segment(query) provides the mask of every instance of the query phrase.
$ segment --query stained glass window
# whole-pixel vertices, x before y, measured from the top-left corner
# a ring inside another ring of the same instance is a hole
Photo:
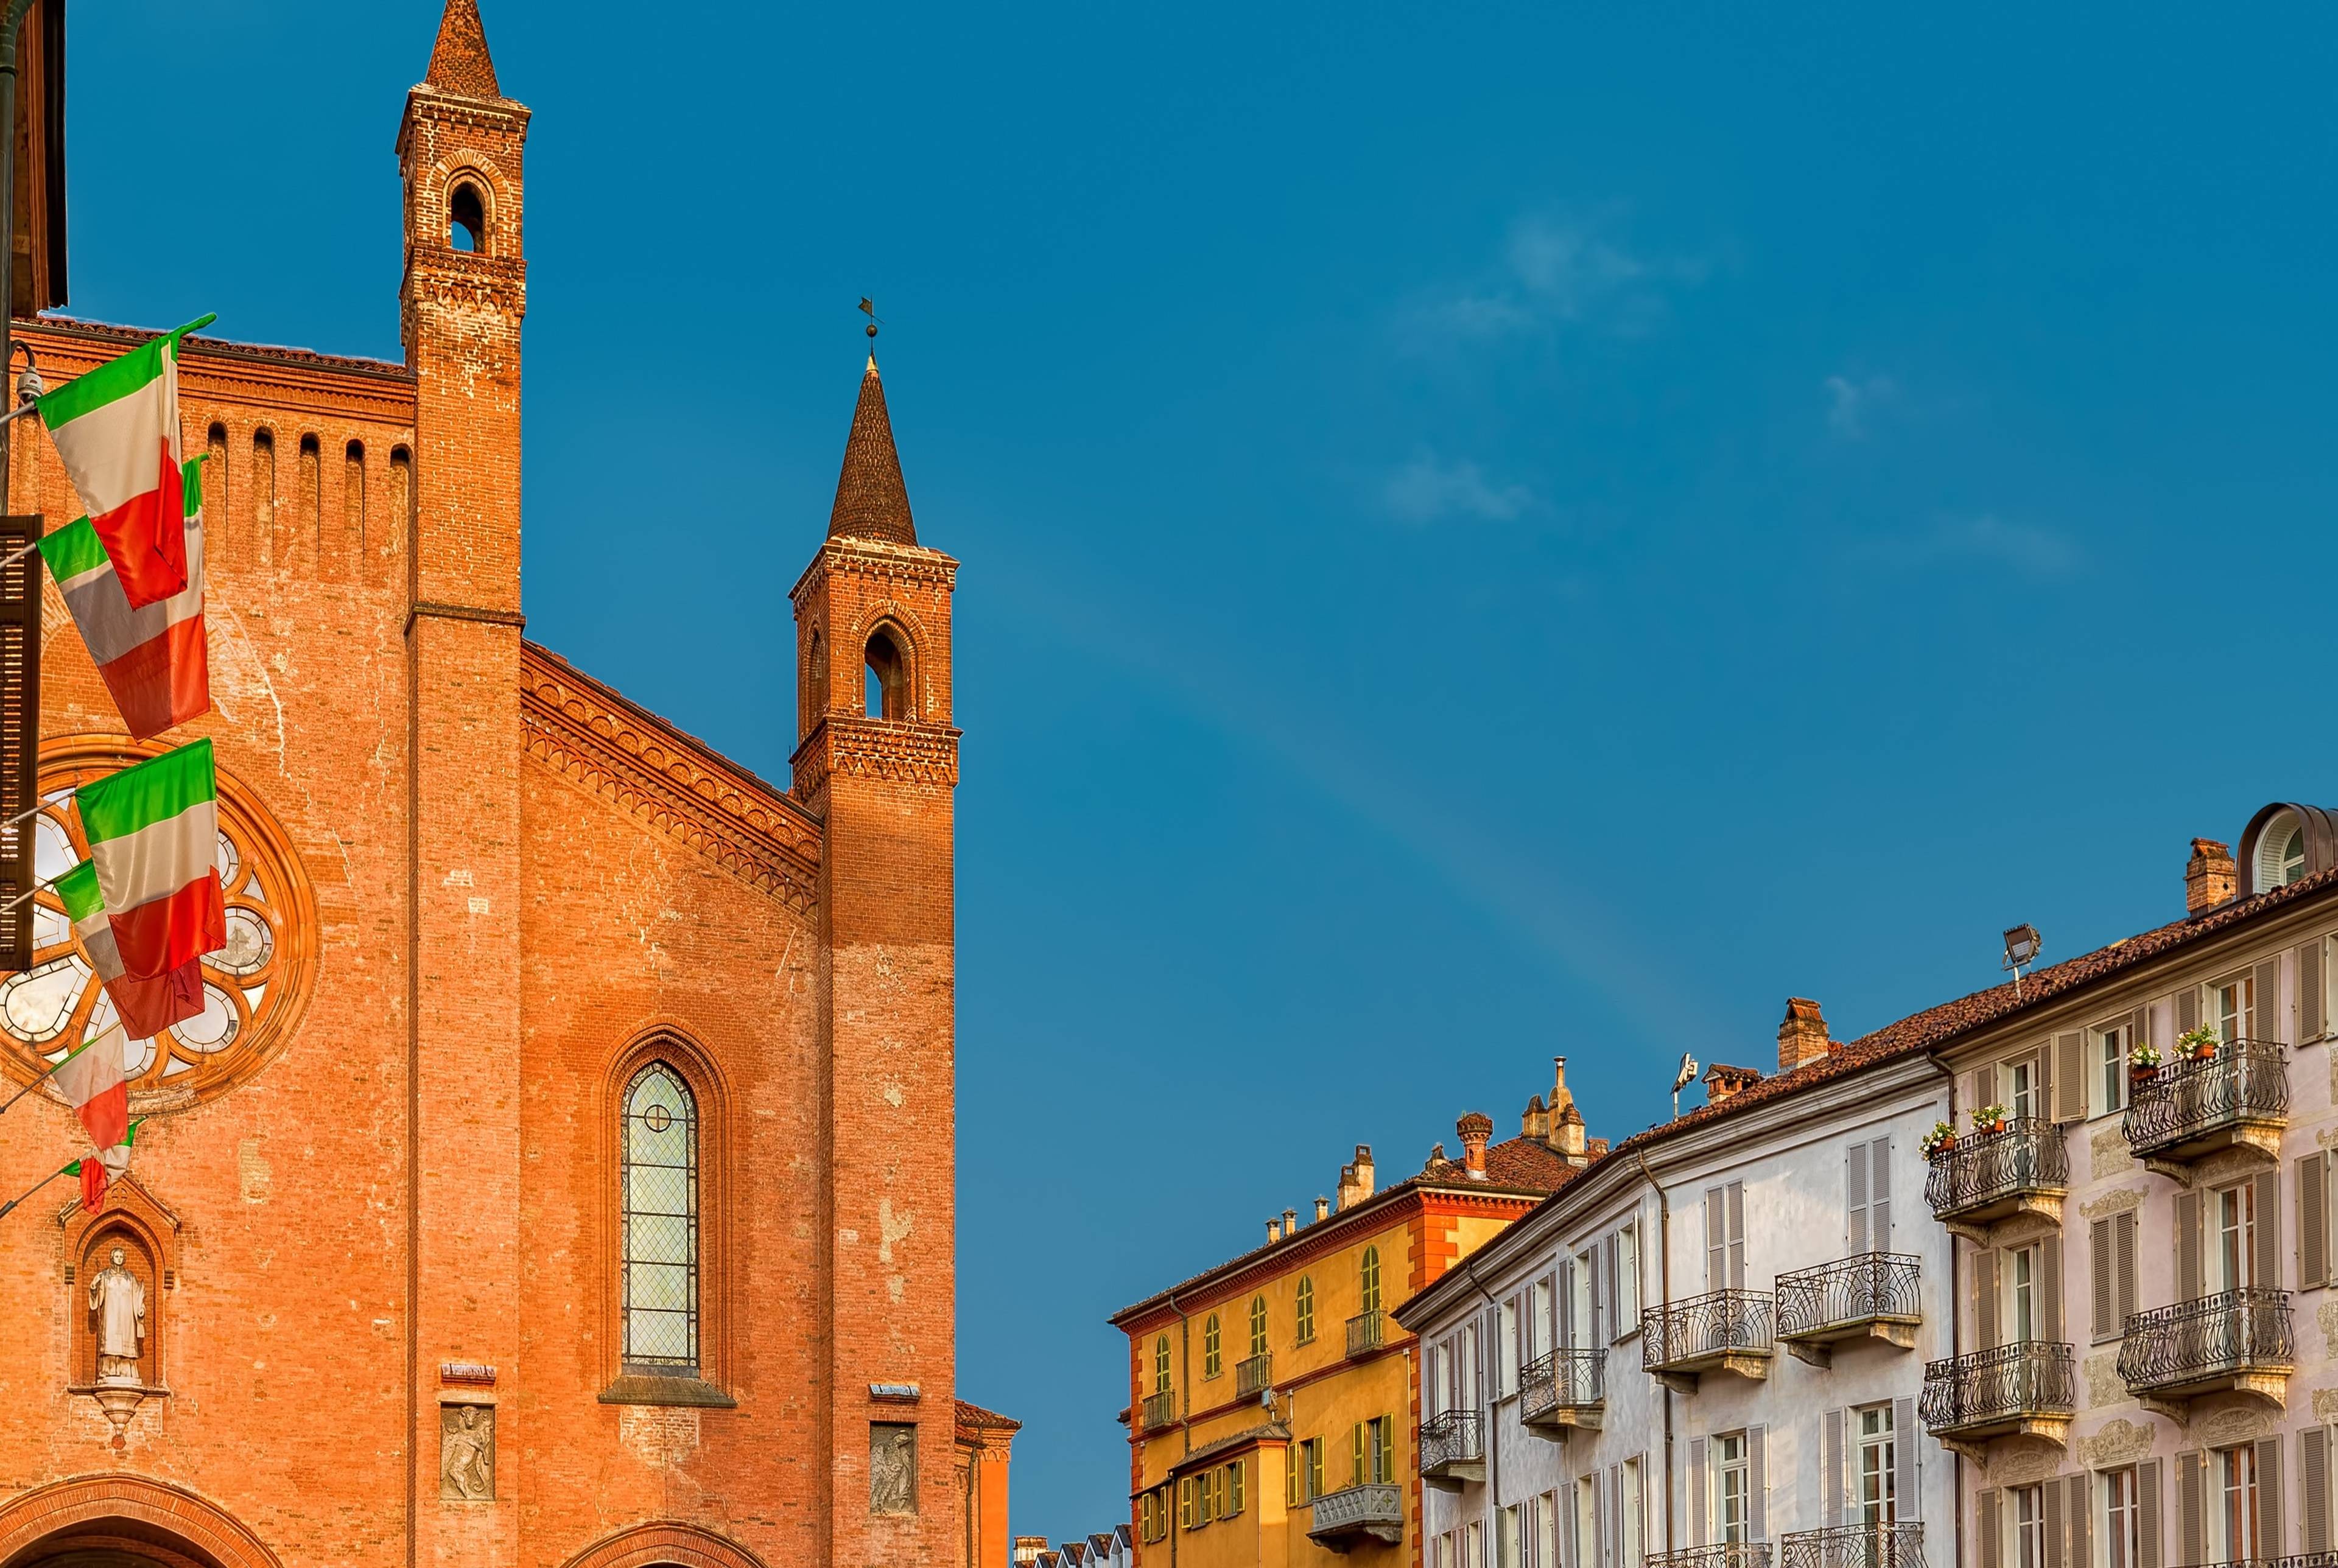
[[[623,1109],[621,1197],[624,1364],[628,1371],[663,1376],[695,1376],[698,1365],[698,1142],[694,1099],[677,1071],[657,1061],[640,1070],[626,1089]]]

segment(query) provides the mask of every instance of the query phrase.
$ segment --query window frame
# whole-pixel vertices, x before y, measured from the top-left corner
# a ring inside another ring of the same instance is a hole
[[[1223,1374],[1223,1348],[1220,1316],[1214,1312],[1206,1316],[1203,1327],[1203,1381],[1213,1380]]]
[[[2131,1101],[2131,1080],[2127,1059],[2136,1044],[2130,1037],[2132,1024],[2130,1017],[2123,1017],[2088,1028],[2087,1037],[2091,1065],[2097,1077],[2097,1088],[2101,1092],[2090,1107],[2090,1119],[2122,1113]]]
[[[1901,1500],[1897,1495],[1898,1444],[1902,1438],[1896,1429],[1893,1403],[1888,1400],[1852,1407],[1852,1507],[1858,1516],[1853,1522],[1864,1529],[1897,1524]],[[1871,1418],[1880,1421],[1879,1429],[1871,1434],[1866,1428]],[[1870,1498],[1871,1482],[1877,1495]]]
[[[2093,1500],[2090,1508],[2094,1536],[2102,1544],[2098,1555],[2103,1568],[2138,1568],[2141,1544],[2139,1477],[2137,1466],[2130,1465],[2096,1472],[2092,1479]]]
[[[1714,1544],[1734,1545],[1752,1543],[1753,1517],[1751,1475],[1752,1446],[1748,1429],[1714,1435],[1712,1467],[1713,1541]],[[1739,1516],[1734,1523],[1729,1516],[1729,1503],[1734,1500],[1739,1504]]]
[[[669,1025],[638,1034],[610,1056],[603,1082],[604,1112],[599,1121],[604,1143],[599,1276],[603,1285],[604,1401],[627,1405],[661,1405],[681,1395],[703,1405],[710,1392],[724,1395],[731,1371],[728,1187],[722,1152],[728,1147],[729,1103],[725,1083],[695,1040]],[[626,1354],[624,1121],[630,1089],[653,1063],[662,1063],[677,1077],[694,1101],[697,1147],[696,1315],[695,1366],[690,1372],[631,1370]]]

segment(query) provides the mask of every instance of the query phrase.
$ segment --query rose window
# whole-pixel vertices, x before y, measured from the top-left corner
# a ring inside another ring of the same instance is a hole
[[[149,1039],[123,1046],[133,1114],[174,1109],[231,1087],[254,1073],[288,1034],[313,976],[314,956],[304,935],[312,921],[310,892],[280,829],[223,771],[219,776],[217,868],[224,896],[227,946],[201,960],[204,1010]],[[0,1057],[20,1081],[48,1069],[80,1044],[102,1036],[117,1023],[115,1013],[55,894],[44,888],[34,897],[34,967],[0,982]],[[73,793],[77,786],[152,755],[115,741],[44,746],[41,812],[34,823],[37,878],[44,884],[89,857]]]

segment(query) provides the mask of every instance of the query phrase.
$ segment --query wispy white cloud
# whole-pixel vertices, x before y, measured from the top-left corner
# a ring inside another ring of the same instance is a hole
[[[1628,248],[1604,220],[1544,213],[1520,220],[1510,231],[1499,262],[1477,279],[1418,299],[1404,317],[1406,332],[1424,344],[1574,326],[1628,335],[1648,330],[1665,317],[1669,294],[1701,282],[1709,269],[1701,260],[1646,254]]]
[[[1381,497],[1390,514],[1400,521],[1424,524],[1456,516],[1498,522],[1512,519],[1534,504],[1536,497],[1527,486],[1516,484],[1498,485],[1489,480],[1478,464],[1466,459],[1445,463],[1431,453],[1422,453],[1387,477]]]
[[[1861,554],[1883,564],[1904,570],[1957,562],[1977,562],[2001,565],[2031,581],[2064,576],[2083,564],[2084,554],[2075,541],[2048,527],[2006,521],[1992,513],[1944,520],[1919,534],[1871,542]]]
[[[1897,401],[1899,388],[1889,376],[1878,375],[1856,378],[1836,374],[1826,377],[1823,384],[1829,401],[1826,418],[1829,430],[1838,437],[1849,440],[1863,439],[1869,432],[1869,421],[1876,411]]]

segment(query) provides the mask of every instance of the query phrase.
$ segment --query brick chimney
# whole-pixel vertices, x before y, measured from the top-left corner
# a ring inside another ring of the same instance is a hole
[[[1282,1216],[1282,1232],[1286,1238],[1295,1233],[1298,1227],[1298,1211],[1294,1209],[1286,1208]]]
[[[1314,1200],[1314,1220],[1319,1223],[1327,1219],[1330,1213],[1330,1200],[1320,1194]]]
[[[1528,1103],[1521,1118],[1521,1137],[1543,1142],[1548,1136],[1549,1116],[1541,1095],[1537,1093]]]
[[[1265,1221],[1268,1243],[1272,1244],[1282,1240],[1281,1221],[1278,1218],[1271,1217]]]
[[[1459,1119],[1456,1125],[1464,1150],[1463,1171],[1469,1181],[1487,1181],[1486,1152],[1493,1129],[1492,1120],[1482,1112],[1471,1112]]]
[[[2191,854],[2185,871],[2187,916],[2196,916],[2232,900],[2237,892],[2236,866],[2227,845],[2209,839],[2196,838],[2191,841]]]
[[[1819,1003],[1806,998],[1789,998],[1784,1017],[1777,1032],[1779,1069],[1783,1073],[1825,1056],[1832,1048]]]
[[[1337,1191],[1337,1207],[1341,1212],[1371,1197],[1374,1191],[1374,1171],[1371,1150],[1369,1145],[1357,1145],[1353,1161],[1341,1169]]]
[[[1722,1103],[1744,1088],[1761,1080],[1762,1074],[1755,1069],[1715,1064],[1704,1074],[1703,1082],[1707,1091],[1707,1102],[1710,1105]]]

